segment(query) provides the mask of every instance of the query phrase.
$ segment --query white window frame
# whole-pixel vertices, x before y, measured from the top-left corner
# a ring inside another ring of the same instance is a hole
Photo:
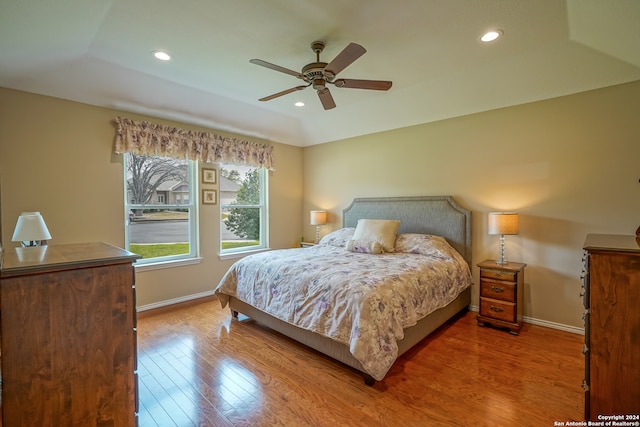
[[[223,210],[229,208],[260,208],[260,244],[248,246],[225,249],[222,248],[222,239],[220,239],[219,246],[220,251],[219,254],[220,259],[224,259],[237,258],[252,253],[263,251],[269,249],[269,232],[268,185],[268,171],[264,168],[258,168],[260,180],[260,205],[236,205],[220,203],[220,235],[222,235],[222,220]],[[238,166],[221,164],[219,166],[220,169],[224,168],[231,169]]]
[[[127,184],[128,180],[127,171],[127,157],[126,153],[123,157],[124,181],[124,207],[125,229],[125,246],[126,250],[130,250],[129,226],[129,212],[133,209],[155,209],[176,208],[183,209],[188,208],[189,237],[189,245],[190,253],[184,254],[151,258],[144,258],[138,259],[134,265],[137,271],[152,270],[158,268],[165,268],[191,264],[200,262],[199,252],[198,209],[197,203],[198,199],[197,161],[187,160],[188,167],[189,187],[189,203],[185,204],[154,204],[150,205],[138,204],[132,204],[128,202],[128,191]]]

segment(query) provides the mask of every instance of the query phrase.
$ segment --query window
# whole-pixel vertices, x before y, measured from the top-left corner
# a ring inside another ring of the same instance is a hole
[[[125,205],[126,233],[125,240],[127,249],[142,256],[137,264],[145,264],[195,258],[197,253],[197,232],[196,209],[191,203],[195,189],[195,162],[170,158],[138,155],[128,153],[124,155],[125,187]]]
[[[221,238],[221,254],[230,254],[259,249],[268,248],[267,211],[267,174],[265,168],[220,165],[220,181],[219,188],[221,228],[220,232]]]

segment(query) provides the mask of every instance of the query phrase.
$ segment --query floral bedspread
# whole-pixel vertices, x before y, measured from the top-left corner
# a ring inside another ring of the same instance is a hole
[[[238,261],[230,268],[216,288],[216,292],[224,308],[231,295],[286,322],[322,335],[349,346],[351,354],[360,362],[367,373],[377,380],[382,380],[398,356],[397,341],[403,338],[403,329],[412,326],[431,312],[448,304],[472,283],[470,270],[463,258],[442,239],[435,250],[421,251],[385,253],[373,255],[348,251],[344,246],[320,245],[309,248],[276,250],[252,255]],[[406,250],[411,251],[411,245],[406,245]]]

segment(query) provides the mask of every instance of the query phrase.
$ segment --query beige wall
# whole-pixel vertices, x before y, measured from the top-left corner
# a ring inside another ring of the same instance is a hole
[[[580,94],[310,147],[304,149],[304,195],[302,216],[306,238],[313,238],[314,228],[308,225],[308,210],[318,208],[329,209],[331,223],[321,229],[323,234],[340,227],[342,210],[354,197],[424,195],[452,195],[460,204],[473,211],[473,244],[474,280],[478,283],[478,270],[474,264],[488,258],[497,258],[499,237],[487,235],[487,212],[501,210],[520,211],[520,235],[506,237],[507,259],[528,263],[525,278],[525,315],[539,320],[582,328],[580,289],[582,244],[587,233],[633,234],[640,223],[640,81]],[[473,305],[478,305],[477,285],[473,293]]]
[[[496,210],[518,210],[521,214],[520,235],[507,237],[507,255],[510,260],[526,262],[525,315],[542,321],[582,327],[580,298],[581,248],[586,233],[632,234],[640,223],[640,171],[637,164],[640,157],[640,81],[590,92],[300,149],[275,143],[276,171],[270,174],[271,247],[293,247],[303,233],[306,240],[313,240],[315,231],[308,223],[308,211],[318,207],[330,210],[329,225],[322,227],[322,234],[340,227],[341,211],[354,197],[416,195],[453,195],[459,203],[473,211],[474,263],[497,256],[498,237],[486,235],[486,213]],[[102,240],[122,247],[124,238],[122,161],[112,150],[115,131],[112,120],[117,115],[199,129],[199,127],[0,88],[0,175],[2,179],[2,229],[4,246],[15,246],[9,240],[20,211],[41,210],[54,237],[51,244]],[[138,305],[144,306],[210,291],[233,261],[220,261],[217,256],[219,212],[216,206],[203,205],[200,211],[200,225],[202,264],[138,273]],[[472,302],[477,305],[477,287]]]
[[[23,211],[37,210],[42,213],[53,236],[50,244],[60,244],[91,241],[102,241],[119,246],[124,245],[123,190],[123,172],[121,156],[113,154],[115,128],[112,122],[115,116],[120,115],[137,119],[178,125],[183,128],[202,129],[197,127],[68,101],[0,88],[0,175],[2,179],[2,234],[4,247],[16,246],[10,240],[17,217]],[[200,210],[200,230],[202,263],[195,265],[137,273],[138,306],[143,306],[203,293],[210,292],[232,262],[218,260],[219,216],[218,205],[201,205]],[[300,239],[302,186],[302,148],[274,143],[274,153],[277,170],[269,173],[271,248],[291,247]]]

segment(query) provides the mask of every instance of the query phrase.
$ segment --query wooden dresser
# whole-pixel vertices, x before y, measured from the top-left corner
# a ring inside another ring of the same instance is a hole
[[[0,292],[2,403],[2,425],[7,426],[135,426],[137,422],[137,376],[135,294],[135,275],[133,264],[138,256],[122,249],[103,243],[87,243],[26,248],[5,248],[0,271]]]
[[[583,350],[585,357],[585,378],[583,384],[585,391],[585,420],[600,421],[598,415],[607,415],[636,416],[640,415],[640,241],[633,236],[589,234],[584,245],[584,261],[583,300],[585,308],[585,343]],[[621,419],[636,422],[639,418]]]

